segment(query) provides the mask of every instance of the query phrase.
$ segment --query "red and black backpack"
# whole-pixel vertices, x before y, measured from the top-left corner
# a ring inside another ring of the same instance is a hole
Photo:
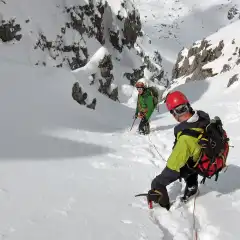
[[[201,133],[192,129],[184,129],[179,136],[184,135],[188,135],[194,137],[199,138],[199,142],[198,142],[202,149],[201,155],[199,159],[196,164],[192,166],[203,178],[202,183],[204,183],[207,178],[211,178],[215,175],[215,181],[217,181],[219,174],[222,170],[222,169],[226,167],[226,161],[228,156],[229,150],[229,139],[227,135],[225,130],[223,129],[223,125],[221,120],[218,116],[213,119],[209,121],[211,122],[205,127],[204,132],[205,133]]]

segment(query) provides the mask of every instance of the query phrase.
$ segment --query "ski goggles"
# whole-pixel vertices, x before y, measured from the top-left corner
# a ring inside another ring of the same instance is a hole
[[[182,105],[180,105],[175,108],[171,110],[170,109],[170,113],[176,116],[180,116],[186,113],[187,112],[189,112],[189,108],[188,105],[184,104]]]
[[[145,88],[141,87],[138,87],[135,89],[139,90],[143,90]]]

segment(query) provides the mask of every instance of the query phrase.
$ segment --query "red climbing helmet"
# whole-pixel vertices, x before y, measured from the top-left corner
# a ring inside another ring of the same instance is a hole
[[[174,109],[175,108],[180,105],[189,103],[188,99],[186,97],[182,92],[178,91],[174,91],[174,92],[169,93],[167,96],[165,101],[167,109],[170,111]]]

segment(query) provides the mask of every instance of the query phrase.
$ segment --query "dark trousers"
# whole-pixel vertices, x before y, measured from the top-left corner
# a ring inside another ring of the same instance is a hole
[[[185,181],[187,186],[190,187],[197,186],[198,184],[198,174],[194,171],[191,169],[190,169],[186,166],[184,166],[180,171],[180,175]]]
[[[190,187],[198,185],[198,174],[189,169],[186,165],[185,168],[184,166],[180,171],[180,173],[172,170],[166,167],[162,172],[162,173],[154,178],[151,185],[151,188],[160,191],[162,194],[161,200],[160,200],[159,204],[163,207],[169,206],[170,202],[169,197],[166,186],[179,179],[182,178],[185,180],[187,186]]]
[[[138,129],[139,129],[139,133],[145,134],[149,134],[150,132],[150,127],[149,123],[146,119],[145,117],[141,119]]]

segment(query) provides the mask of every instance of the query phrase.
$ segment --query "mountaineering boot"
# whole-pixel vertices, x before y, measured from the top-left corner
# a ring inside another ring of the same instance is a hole
[[[155,203],[157,203],[162,207],[168,210],[170,209],[170,205],[168,195],[167,198],[163,194],[161,191],[154,189],[148,191],[148,195],[147,198],[148,202],[153,201]]]
[[[144,128],[139,130],[139,134],[144,135],[146,135],[146,132],[144,127],[142,127]]]
[[[147,126],[143,126],[143,128],[139,130],[139,134],[146,135],[150,133],[150,130]]]
[[[140,134],[147,135],[150,133],[150,127],[149,122],[144,123],[140,128],[139,131]]]
[[[149,134],[150,132],[150,127],[149,122],[147,122],[144,127],[145,135]]]
[[[152,189],[148,191],[147,200],[149,201],[147,202],[152,201],[155,203],[159,203],[159,201],[160,201],[162,197],[162,193],[160,191],[153,189]]]
[[[181,200],[184,202],[188,201],[190,197],[194,196],[197,192],[198,191],[198,187],[199,186],[195,185],[190,187],[186,186],[185,189],[183,197],[181,197]]]

